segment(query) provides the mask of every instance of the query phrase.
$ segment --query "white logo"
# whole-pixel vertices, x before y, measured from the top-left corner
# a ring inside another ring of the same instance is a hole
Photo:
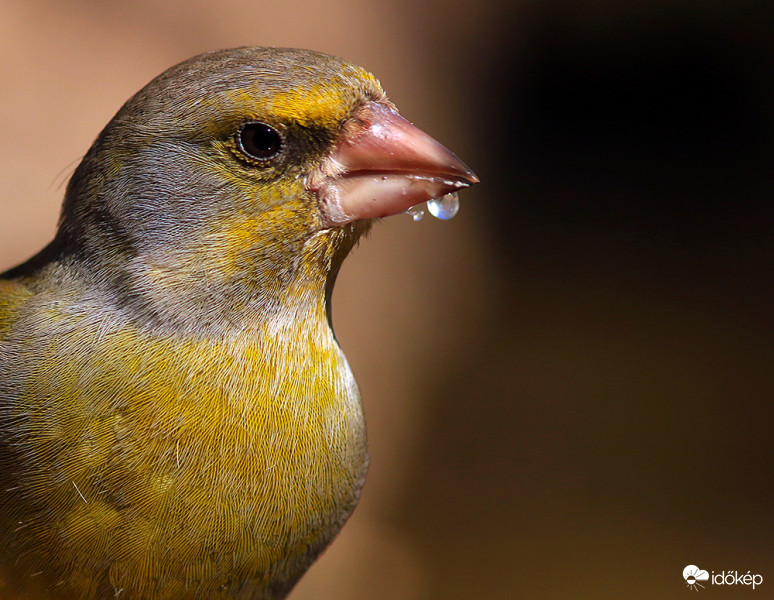
[[[689,589],[696,591],[706,586],[700,582],[710,582],[712,586],[735,585],[743,585],[750,586],[753,590],[763,583],[763,576],[759,574],[753,574],[749,571],[741,573],[737,571],[722,571],[717,573],[713,570],[711,575],[705,570],[701,569],[695,565],[687,565],[683,570],[683,576]]]
[[[689,589],[697,591],[699,587],[704,588],[705,586],[698,582],[705,582],[709,580],[709,574],[707,571],[699,569],[696,565],[687,565],[683,570],[683,576]]]

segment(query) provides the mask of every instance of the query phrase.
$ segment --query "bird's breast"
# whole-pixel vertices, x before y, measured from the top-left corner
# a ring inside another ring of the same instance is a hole
[[[57,334],[10,351],[28,354],[24,373],[17,373],[10,413],[3,418],[17,426],[6,449],[16,466],[15,520],[23,525],[13,535],[35,563],[36,557],[77,589],[110,583],[111,589],[229,589],[247,585],[280,587],[294,581],[337,532],[356,505],[366,466],[365,432],[358,390],[346,361],[324,318],[287,327],[259,328],[216,339],[186,339],[124,327],[72,323]],[[58,546],[52,562],[48,545],[55,539]]]

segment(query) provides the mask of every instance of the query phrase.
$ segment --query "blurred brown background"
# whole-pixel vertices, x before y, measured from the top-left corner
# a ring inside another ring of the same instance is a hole
[[[774,20],[766,2],[664,1],[427,2],[356,0],[261,2],[136,0],[132,2],[1,0],[0,20],[0,269],[34,254],[53,234],[65,180],[98,132],[128,97],[163,69],[200,51],[239,45],[301,46],[342,56],[375,71],[403,114],[453,149],[476,170],[484,183],[463,195],[460,215],[451,222],[394,217],[381,224],[345,265],[335,295],[334,316],[337,332],[361,385],[369,423],[372,467],[361,505],[341,536],[297,588],[293,599],[682,598],[689,594],[681,575],[684,566],[758,573],[766,579],[760,589],[708,587],[702,597],[774,597],[773,335]]]

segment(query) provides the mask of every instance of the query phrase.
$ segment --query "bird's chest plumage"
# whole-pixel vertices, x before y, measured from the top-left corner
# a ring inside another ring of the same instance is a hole
[[[12,463],[16,528],[9,543],[30,554],[30,569],[42,568],[36,557],[81,597],[99,597],[105,590],[123,590],[124,598],[187,598],[186,590],[197,590],[193,598],[228,597],[263,598],[291,585],[336,533],[355,506],[366,468],[365,433],[358,391],[345,359],[324,320],[296,323],[293,333],[262,328],[216,339],[171,337],[124,327],[72,323],[61,328],[59,336],[36,340],[37,347],[25,357],[26,372],[14,374],[13,402],[4,408],[3,422],[15,425],[4,451]],[[9,352],[26,354],[28,350],[10,340]]]

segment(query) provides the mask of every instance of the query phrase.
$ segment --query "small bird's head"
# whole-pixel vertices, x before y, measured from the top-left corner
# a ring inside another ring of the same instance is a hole
[[[97,139],[69,183],[56,245],[61,254],[98,272],[100,280],[116,282],[139,303],[156,311],[168,294],[202,305],[221,295],[221,303],[245,302],[259,294],[263,302],[280,297],[293,282],[313,280],[318,270],[328,292],[341,260],[373,219],[401,212],[416,204],[475,183],[475,175],[449,151],[400,116],[371,74],[338,58],[309,51],[267,48],[243,48],[203,54],[167,70],[128,101]]]

